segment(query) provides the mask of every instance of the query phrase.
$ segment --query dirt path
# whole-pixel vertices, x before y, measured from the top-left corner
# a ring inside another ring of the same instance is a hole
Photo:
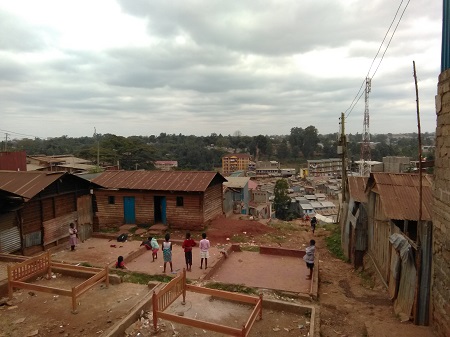
[[[255,221],[239,221],[239,219],[222,219],[212,223],[207,232],[212,245],[223,243],[239,243],[243,246],[265,245],[297,249],[303,249],[311,238],[315,239],[320,258],[319,295],[318,302],[312,302],[320,307],[320,337],[368,336],[372,337],[391,336],[432,336],[429,328],[418,328],[409,322],[402,324],[394,314],[391,302],[384,287],[372,282],[369,278],[354,271],[351,265],[332,256],[326,247],[325,239],[330,233],[331,226],[324,227],[318,226],[315,235],[311,233],[308,223],[300,221],[286,222],[275,221],[269,225]],[[0,306],[0,336],[25,336],[38,330],[37,336],[100,336],[99,331],[103,330],[129,310],[125,304],[132,301],[124,301],[129,297],[141,296],[146,287],[131,284],[113,285],[109,289],[97,288],[82,296],[79,315],[70,314],[70,298],[55,298],[51,295],[38,293],[32,296],[27,292],[18,292],[12,306]],[[101,259],[102,263],[108,262],[117,255],[119,251],[132,250],[139,248],[139,242],[130,242],[122,247],[112,248],[108,242],[104,245],[106,250],[112,250],[111,254],[95,254],[99,246],[87,242],[87,254],[82,260],[97,265],[96,256]],[[297,335],[283,329],[279,330],[266,326],[261,329],[267,329],[268,333],[261,332],[258,336],[284,336]],[[172,239],[183,239],[186,232],[172,232]],[[295,322],[289,317],[291,324],[287,321],[283,323],[286,328]],[[206,335],[203,331],[197,335]]]

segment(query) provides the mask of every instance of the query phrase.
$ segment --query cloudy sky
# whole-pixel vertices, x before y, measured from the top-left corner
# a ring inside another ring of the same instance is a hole
[[[340,112],[346,112],[346,129],[350,134],[363,131],[364,93],[352,110],[348,110],[367,76],[373,77],[369,102],[371,133],[417,132],[417,126],[413,66],[415,60],[418,77],[422,132],[435,132],[436,122],[434,99],[440,68],[442,1],[411,0],[406,8],[407,0],[254,0],[243,1],[193,0],[185,1],[163,0],[0,0],[0,137],[21,138],[26,135],[44,138],[66,135],[70,137],[92,136],[95,127],[100,134],[110,133],[123,136],[168,133],[191,135],[232,134],[239,130],[244,135],[276,135],[289,134],[292,127],[316,126],[320,134],[338,132]],[[399,12],[375,62],[371,65],[399,7]],[[397,24],[397,29],[387,50],[387,44]]]

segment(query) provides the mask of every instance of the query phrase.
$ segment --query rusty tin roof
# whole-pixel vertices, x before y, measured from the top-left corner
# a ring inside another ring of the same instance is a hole
[[[368,177],[354,176],[349,176],[348,179],[348,186],[350,195],[355,201],[359,202],[366,203],[368,199],[365,191],[367,183]]]
[[[65,172],[51,172],[31,171],[27,172],[17,171],[0,171],[0,189],[20,196],[26,199],[30,199],[32,198],[48,186],[65,174]]]
[[[204,192],[214,179],[218,179],[221,183],[227,181],[223,176],[216,172],[184,171],[107,171],[91,181],[106,188],[115,189],[153,190],[166,191]]]
[[[404,173],[400,174],[396,173],[372,173],[369,179],[367,188],[380,195],[383,210],[386,216],[391,219],[406,220],[419,220],[419,175]],[[431,221],[432,207],[432,181],[430,175],[423,175],[422,184],[422,220]]]

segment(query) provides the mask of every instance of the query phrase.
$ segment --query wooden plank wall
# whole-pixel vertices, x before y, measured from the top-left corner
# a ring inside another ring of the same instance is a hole
[[[216,184],[218,185],[211,186],[205,191],[204,198],[204,205],[203,209],[204,219],[204,223],[205,223],[223,214],[223,210],[222,193],[223,193],[222,184]]]
[[[31,200],[25,204],[21,211],[22,223],[22,235],[29,234],[41,230],[41,209],[39,200]]]
[[[43,223],[44,227],[44,245],[47,245],[61,239],[69,236],[69,227],[70,223],[74,223],[77,218],[77,213],[78,212],[74,211],[55,218],[50,220]]]

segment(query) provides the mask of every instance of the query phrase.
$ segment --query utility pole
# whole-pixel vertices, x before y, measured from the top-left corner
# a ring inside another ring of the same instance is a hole
[[[371,161],[370,137],[369,124],[369,94],[371,90],[371,79],[367,77],[366,79],[365,98],[365,107],[363,129],[362,140],[361,144],[360,173],[361,176],[369,176],[371,171],[370,161]]]
[[[99,164],[99,143],[98,134],[96,133],[96,129],[94,126],[94,135],[97,141],[97,171],[101,170],[100,169]]]
[[[341,126],[340,145],[338,148],[338,154],[342,154],[342,172],[341,176],[342,180],[342,201],[345,202],[346,200],[346,196],[347,174],[347,166],[346,164],[347,150],[346,146],[347,144],[345,132],[345,118],[344,113],[341,113],[341,123],[340,121]]]
[[[7,148],[8,138],[8,133],[5,133],[5,142],[4,151],[7,152]]]

